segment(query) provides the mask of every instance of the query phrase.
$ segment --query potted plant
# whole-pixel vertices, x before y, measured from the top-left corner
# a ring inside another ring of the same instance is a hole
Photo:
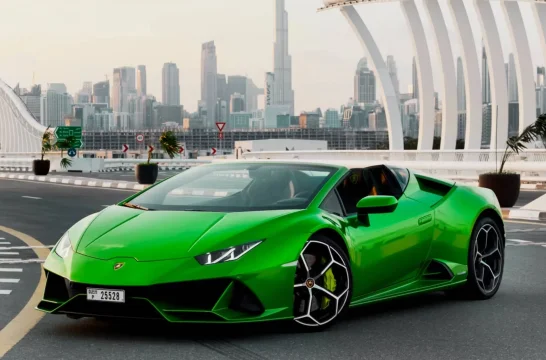
[[[539,116],[537,120],[522,131],[520,135],[512,137],[508,139],[505,151],[501,160],[500,167],[496,172],[481,174],[479,177],[479,186],[491,189],[496,195],[500,203],[501,207],[511,207],[515,205],[519,197],[521,182],[520,174],[504,171],[505,165],[509,157],[512,152],[518,154],[523,150],[527,148],[525,144],[544,138],[546,135],[546,113]]]
[[[135,171],[137,180],[139,184],[152,184],[156,182],[158,175],[158,163],[150,163],[151,158],[153,150],[154,150],[153,146],[149,146],[148,157],[147,162],[145,163],[138,164]],[[160,137],[159,142],[161,147],[167,154],[171,159],[175,156],[179,148],[179,145],[175,135],[172,131],[167,131],[162,133]]]
[[[50,131],[50,127],[48,127],[42,136],[41,155],[41,159],[33,160],[33,173],[38,176],[44,176],[48,174],[50,170],[50,160],[46,160],[44,159],[46,151],[51,151],[52,149],[51,139],[52,135]]]
[[[68,136],[66,139],[58,141],[55,145],[55,147],[61,150],[61,159],[60,164],[61,168],[66,169],[71,166],[72,166],[72,160],[64,157],[64,150],[73,148],[75,145],[76,141],[74,136]]]

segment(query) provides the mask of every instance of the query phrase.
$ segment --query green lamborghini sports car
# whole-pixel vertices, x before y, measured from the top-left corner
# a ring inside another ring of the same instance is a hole
[[[355,162],[247,160],[229,161],[224,160],[192,168],[147,188],[123,201],[79,221],[62,236],[44,264],[47,280],[43,299],[36,308],[47,313],[81,317],[154,319],[185,323],[196,322],[225,323],[289,320],[298,326],[320,329],[333,324],[348,308],[419,293],[444,290],[447,294],[476,299],[490,299],[498,291],[503,273],[505,245],[504,225],[496,196],[490,190],[442,180],[390,165]]]

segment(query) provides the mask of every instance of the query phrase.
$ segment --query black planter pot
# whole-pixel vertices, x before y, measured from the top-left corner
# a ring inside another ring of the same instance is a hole
[[[139,184],[153,184],[156,182],[158,175],[158,164],[137,164],[135,171],[137,180]]]
[[[44,176],[48,174],[50,170],[50,160],[34,160],[33,163],[33,173],[38,176]]]
[[[483,174],[479,176],[479,186],[482,187],[491,189],[496,195],[500,203],[501,207],[513,207],[519,198],[521,183],[520,174]]]

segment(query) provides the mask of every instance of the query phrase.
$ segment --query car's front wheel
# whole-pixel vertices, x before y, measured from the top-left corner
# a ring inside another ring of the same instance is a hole
[[[321,330],[333,324],[348,308],[352,294],[352,276],[347,255],[335,241],[323,236],[314,236],[305,245],[299,256],[295,275],[294,294],[294,320],[299,327],[316,330]]]

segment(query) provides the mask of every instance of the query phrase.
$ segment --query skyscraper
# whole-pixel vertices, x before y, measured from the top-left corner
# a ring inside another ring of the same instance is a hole
[[[115,68],[113,74],[112,99],[112,106],[114,112],[129,112],[128,102],[128,98],[130,94],[136,94],[135,81],[135,68],[131,67],[122,67],[120,68]]]
[[[490,80],[490,76],[488,68],[487,56],[486,51],[484,46],[482,49],[482,100],[483,104],[487,104],[491,102],[491,93]]]
[[[418,77],[416,62],[415,56],[414,58],[413,56],[412,69],[412,79],[413,99],[418,99],[419,97]]]
[[[215,123],[217,118],[216,114],[217,94],[217,60],[216,49],[214,41],[212,41],[202,44],[201,71],[201,103],[204,103],[206,110],[206,118],[204,124],[205,127],[211,128],[215,127]]]
[[[164,105],[179,106],[180,104],[180,93],[179,74],[179,70],[175,63],[165,63],[163,67],[162,74],[162,102]]]
[[[376,88],[375,75],[368,67],[366,58],[362,58],[358,63],[354,78],[354,100],[359,104],[373,104],[376,99]]]
[[[137,95],[139,96],[143,96],[147,95],[147,85],[146,66],[144,65],[138,65],[137,70]]]
[[[515,65],[515,61],[513,53],[510,53],[509,57],[509,61],[507,65],[507,72],[508,94],[508,98],[509,102],[518,102],[518,89],[516,69]]]
[[[462,58],[458,56],[457,61],[457,72],[456,76],[457,80],[457,96],[458,112],[466,112],[466,97],[465,82],[463,65]]]
[[[285,0],[275,0],[275,19],[276,33],[274,47],[274,69],[275,81],[274,88],[276,105],[286,105],[290,107],[290,115],[294,115],[294,92],[292,88],[292,60],[288,50],[288,14],[285,10]]]
[[[391,55],[387,55],[386,65],[393,84],[394,90],[398,98],[400,97],[400,89],[399,80],[397,74],[397,68],[396,63],[393,56]]]

